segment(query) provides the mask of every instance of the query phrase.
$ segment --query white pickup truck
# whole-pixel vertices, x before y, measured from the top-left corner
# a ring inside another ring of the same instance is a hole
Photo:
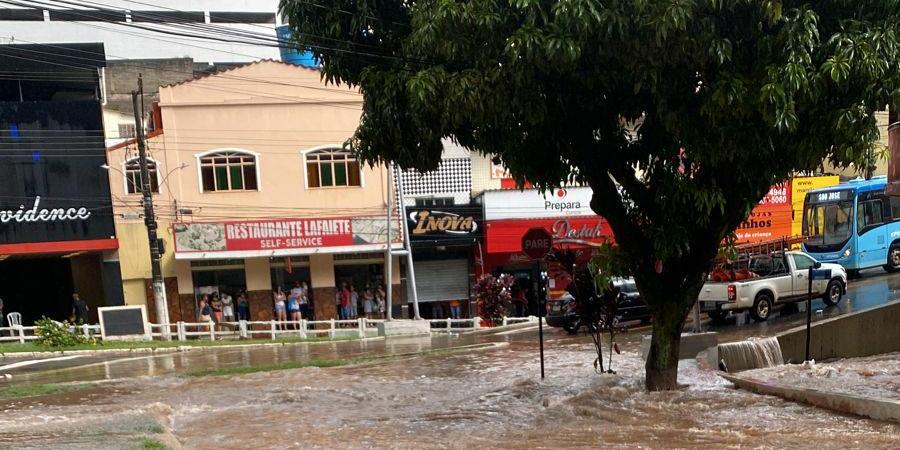
[[[701,311],[706,312],[714,320],[722,319],[731,311],[737,312],[747,310],[755,321],[767,321],[775,304],[780,304],[805,300],[808,293],[809,283],[808,279],[810,267],[831,270],[831,279],[814,280],[812,288],[814,297],[820,297],[829,306],[837,304],[846,292],[847,274],[844,268],[838,264],[820,263],[810,256],[800,251],[790,251],[764,255],[752,256],[749,261],[749,270],[759,276],[738,281],[708,281],[702,288],[699,297]]]

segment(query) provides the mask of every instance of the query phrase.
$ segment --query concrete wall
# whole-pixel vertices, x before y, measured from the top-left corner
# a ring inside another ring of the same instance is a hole
[[[811,338],[810,355],[812,359],[819,360],[838,358],[860,357],[892,352],[900,351],[900,301],[894,301],[883,306],[814,323],[811,329]],[[805,325],[790,330],[777,336],[786,363],[797,363],[804,360],[805,352]]]

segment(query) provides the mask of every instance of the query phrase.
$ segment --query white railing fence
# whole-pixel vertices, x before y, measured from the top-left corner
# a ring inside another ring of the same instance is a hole
[[[183,341],[195,339],[213,340],[224,339],[266,339],[273,340],[291,338],[305,339],[314,338],[364,338],[369,336],[384,319],[360,319],[340,320],[335,319],[315,321],[306,320],[294,321],[252,321],[222,322],[218,324],[211,322],[179,322],[168,324],[149,324],[151,338],[159,340],[165,339],[165,328],[168,327],[168,334],[172,340]],[[464,319],[428,319],[432,333],[465,332],[480,332],[522,323],[537,323],[537,318],[533,316],[527,317],[506,317],[494,327],[483,327],[481,318],[477,317]],[[34,326],[0,327],[0,342],[18,342],[23,343],[37,339]],[[101,339],[100,325],[85,325],[69,326],[70,331],[80,333],[86,336]]]
[[[503,317],[502,322],[497,324],[493,327],[486,327],[481,324],[484,322],[480,317],[476,317],[463,319],[429,319],[432,333],[461,332],[478,332],[496,329],[496,327],[505,327],[516,324],[527,323],[537,323],[537,318],[533,316],[523,317]]]
[[[38,337],[35,332],[36,326],[29,326],[13,325],[15,326],[0,327],[0,342],[18,342],[23,343],[27,341],[36,340]],[[69,325],[70,332],[82,334],[88,337],[93,337],[100,339],[101,332],[99,325],[82,324],[84,325]]]

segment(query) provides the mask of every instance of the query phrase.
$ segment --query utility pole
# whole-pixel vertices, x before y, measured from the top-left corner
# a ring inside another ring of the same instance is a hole
[[[403,181],[402,182],[403,171],[397,170],[397,185],[399,201],[398,208],[400,212],[403,229],[407,258],[408,276],[411,289],[414,311],[414,319],[421,320],[417,295],[417,290],[414,265],[411,245],[410,243],[409,226],[406,215]]]
[[[141,188],[143,199],[145,222],[148,233],[151,262],[152,280],[152,287],[157,318],[158,322],[163,325],[162,332],[165,339],[171,340],[166,295],[161,269],[161,258],[157,230],[157,222],[155,217],[144,136],[142,118],[142,111],[139,101],[139,96],[143,96],[142,78],[138,77],[138,91],[132,91],[136,139],[139,152],[139,161],[141,173]]]
[[[388,168],[387,199],[386,236],[385,269],[386,301],[386,312],[385,321],[392,321],[392,248],[391,225],[392,217],[391,210],[393,175],[393,167],[391,164]]]

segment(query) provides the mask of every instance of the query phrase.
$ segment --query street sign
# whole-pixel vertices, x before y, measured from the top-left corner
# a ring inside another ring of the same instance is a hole
[[[539,227],[535,227],[528,230],[524,235],[522,239],[522,251],[533,260],[542,260],[552,249],[552,236],[548,230]]]
[[[814,269],[811,271],[810,278],[813,280],[827,280],[831,279],[831,269]]]
[[[831,269],[820,269],[820,264],[816,263],[815,267],[810,267],[808,271],[808,292],[806,309],[807,309],[806,337],[805,348],[805,361],[810,361],[811,321],[811,317],[813,289],[812,288],[813,280],[829,280],[831,277]]]

